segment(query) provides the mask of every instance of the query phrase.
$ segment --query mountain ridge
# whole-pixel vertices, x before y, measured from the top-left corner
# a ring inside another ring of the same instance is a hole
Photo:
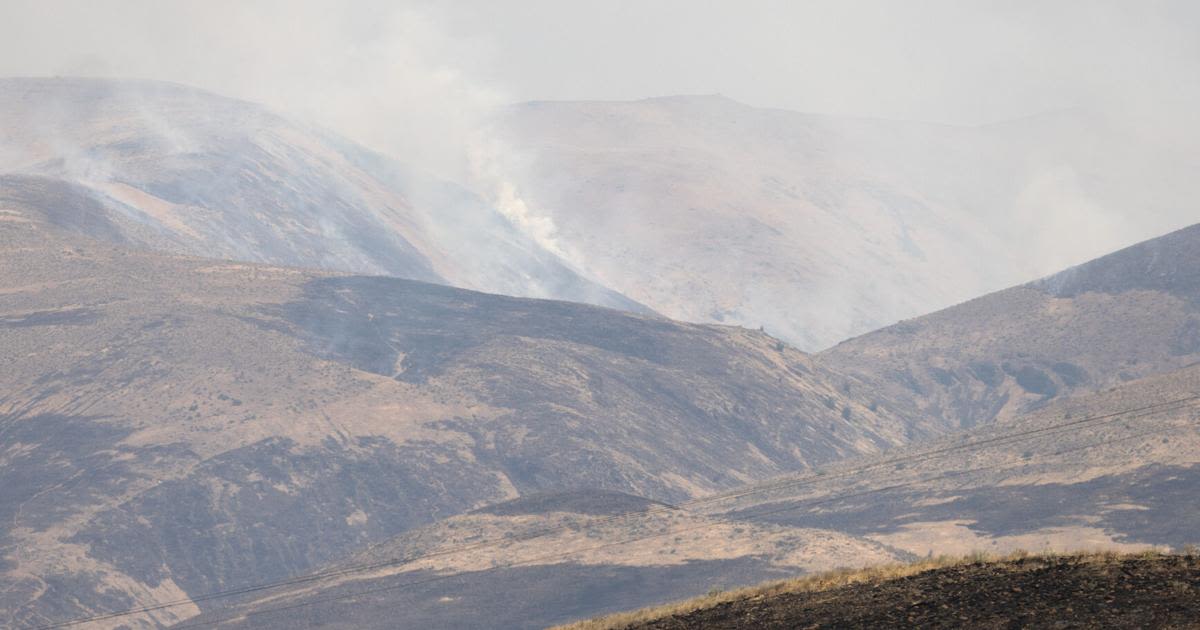
[[[757,331],[697,325],[588,305],[498,296],[409,280],[206,259],[122,247],[51,225],[40,212],[5,205],[0,212],[0,344],[4,354],[0,470],[12,482],[0,503],[3,601],[9,624],[36,625],[291,577],[317,568],[364,547],[445,517],[538,491],[591,487],[675,501],[852,452],[873,452],[908,437],[898,424],[841,390],[836,378],[804,355]],[[148,628],[180,621],[203,609],[188,605],[138,620]]]
[[[558,297],[646,312],[645,307],[593,283],[517,231],[504,216],[465,189],[409,169],[333,134],[280,116],[258,105],[177,84],[135,80],[77,79],[1,79],[0,116],[9,123],[0,134],[0,172],[27,207],[53,205],[56,192],[39,201],[32,193],[47,189],[52,179],[91,199],[91,210],[115,223],[124,243],[172,253],[403,277],[533,297]],[[29,186],[31,176],[43,178],[37,187]]]
[[[541,101],[508,107],[494,117],[485,134],[503,148],[483,161],[481,188],[500,178],[544,237],[552,240],[570,262],[603,284],[676,319],[764,328],[804,350],[820,351],[844,339],[1032,279],[1111,251],[1130,234],[1150,236],[1148,225],[1165,232],[1195,196],[1180,161],[1149,153],[1141,138],[1112,117],[1083,112],[976,126],[846,118],[752,107],[723,97],[655,97],[636,101]],[[1129,148],[1137,163],[1094,150],[1096,143]],[[1135,204],[1145,208],[1137,222],[1119,209]]]

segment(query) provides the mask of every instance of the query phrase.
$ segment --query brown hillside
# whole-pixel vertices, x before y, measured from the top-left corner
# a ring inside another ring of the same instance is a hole
[[[1033,283],[990,294],[954,307],[894,325],[845,342],[818,355],[826,365],[858,375],[882,396],[913,400],[925,413],[952,426],[968,427],[996,420],[1002,421],[1068,397],[1100,391],[1141,378],[1167,373],[1196,363],[1200,356],[1200,233],[1199,224],[1133,246]]]
[[[756,331],[690,324],[573,303],[511,298],[404,280],[187,258],[121,247],[80,236],[25,205],[0,197],[0,474],[0,624],[36,625],[299,575],[414,527],[520,495],[568,488],[596,488],[676,501],[853,454],[871,453],[907,440],[902,420],[875,412],[804,355]],[[202,612],[190,605],[135,620],[141,627],[169,623]],[[104,223],[89,203],[63,206],[72,221]]]

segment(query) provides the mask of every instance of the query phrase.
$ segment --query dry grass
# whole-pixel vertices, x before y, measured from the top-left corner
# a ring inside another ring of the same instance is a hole
[[[703,596],[659,606],[619,613],[559,626],[553,630],[618,630],[633,625],[675,615],[682,615],[728,602],[766,598],[787,593],[820,592],[860,583],[879,583],[915,575],[926,571],[956,566],[981,563],[1000,563],[1030,558],[1056,558],[1069,557],[1089,562],[1106,563],[1128,557],[1153,557],[1162,553],[1153,549],[1133,554],[1124,554],[1112,551],[1101,551],[1066,553],[1019,551],[1005,555],[977,552],[962,556],[937,556],[906,564],[891,564],[858,569],[843,569],[727,591],[711,591]],[[1185,554],[1192,555],[1191,550],[1185,550]]]

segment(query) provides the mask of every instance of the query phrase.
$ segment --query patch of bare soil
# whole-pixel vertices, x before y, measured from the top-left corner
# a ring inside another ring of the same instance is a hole
[[[1200,628],[1200,558],[1193,556],[1155,556],[1151,557],[1037,557],[994,562],[980,562],[936,569],[901,578],[854,584],[823,591],[786,593],[739,599],[692,612],[629,625],[629,629],[760,628],[874,628],[897,627],[945,628]]]

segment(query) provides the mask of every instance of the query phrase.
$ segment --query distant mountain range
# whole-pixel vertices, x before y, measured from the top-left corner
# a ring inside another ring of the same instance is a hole
[[[254,105],[178,85],[153,82],[74,79],[0,79],[0,201],[41,212],[50,223],[114,242],[172,253],[401,277],[523,296],[561,298],[645,312],[646,308],[583,278],[517,230],[490,206],[463,188],[422,174],[324,131],[294,122]]]
[[[1169,150],[1145,137],[1145,128],[1092,112],[1067,111],[1000,124],[972,127],[836,117],[750,107],[720,96],[680,96],[629,102],[539,102],[514,106],[495,119],[490,136],[501,139],[487,174],[503,173],[535,233],[593,279],[668,316],[689,321],[759,326],[807,351],[822,350],[849,337],[1032,279],[1178,227],[1200,192],[1187,170],[1200,161],[1197,146]]]
[[[1065,112],[979,128],[842,118],[749,107],[719,96],[672,97],[630,102],[540,102],[513,106],[495,117],[472,149],[476,181],[446,182],[323,131],[248,103],[169,83],[84,79],[0,79],[0,196],[54,213],[47,218],[69,227],[71,209],[83,203],[102,208],[107,226],[81,226],[88,235],[167,252],[400,277],[516,296],[563,299],[699,322],[759,327],[806,351],[822,350],[844,339],[1032,278],[1177,226],[1171,220],[1200,193],[1186,169],[1195,152],[1150,153],[1137,133],[1097,113]],[[1137,222],[1124,209],[1141,208]]]

